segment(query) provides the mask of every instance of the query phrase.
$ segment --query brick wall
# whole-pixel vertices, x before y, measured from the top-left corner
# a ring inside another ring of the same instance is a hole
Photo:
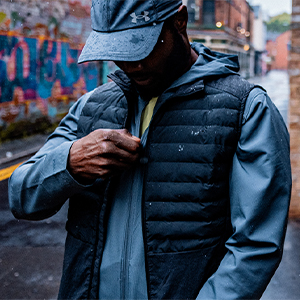
[[[216,22],[222,22],[222,24],[231,29],[231,33],[239,37],[241,37],[239,32],[237,32],[237,28],[240,27],[251,33],[253,28],[252,28],[254,20],[254,12],[250,8],[246,0],[235,0],[230,3],[224,0],[215,0],[215,6]],[[251,35],[250,38],[251,40]]]
[[[291,40],[291,32],[289,31],[287,31],[283,33],[276,39],[277,47],[277,54],[275,59],[276,69],[285,70],[289,69],[288,68],[289,56],[288,42]]]
[[[290,59],[289,70],[290,68],[290,91],[291,89],[290,100],[289,127],[291,142],[291,158],[293,179],[292,200],[291,198],[290,217],[300,217],[300,0],[293,0],[292,25],[291,24],[292,31]]]
[[[291,31],[286,31],[278,36],[275,41],[269,40],[266,45],[267,55],[270,59],[270,63],[268,65],[268,70],[287,70],[289,65],[289,51],[288,46],[289,42],[291,39]]]

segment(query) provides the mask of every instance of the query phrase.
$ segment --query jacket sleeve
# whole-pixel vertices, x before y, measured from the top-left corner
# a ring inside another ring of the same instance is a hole
[[[40,220],[51,216],[57,212],[69,197],[85,187],[73,179],[66,168],[70,148],[77,135],[77,123],[82,110],[91,92],[81,97],[71,108],[69,112],[56,129],[49,137],[43,147],[30,159],[15,170],[9,180],[8,192],[9,196],[9,204],[12,212],[16,218],[34,220]]]
[[[230,179],[230,195],[231,221],[233,233],[226,243],[227,252],[218,269],[206,282],[198,295],[197,299],[259,299],[263,293],[281,260],[286,229],[288,212],[291,190],[291,174],[289,152],[289,136],[283,120],[278,111],[265,92],[259,89],[254,89],[250,94],[246,102],[243,124],[240,138],[233,162]]]

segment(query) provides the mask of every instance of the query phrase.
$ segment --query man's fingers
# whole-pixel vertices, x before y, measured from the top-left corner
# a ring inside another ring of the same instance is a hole
[[[138,159],[139,155],[137,151],[131,152],[129,152],[120,148],[111,141],[104,141],[100,143],[99,152],[98,156],[105,157],[115,158],[117,161],[121,161],[131,163],[133,163]]]
[[[125,134],[126,135],[127,135],[137,142],[140,143],[141,141],[141,139],[133,135],[126,129],[122,129],[121,131],[120,129],[120,132]]]
[[[113,175],[116,175],[121,172],[132,167],[132,162],[126,162],[116,158],[112,157],[99,157],[93,159],[89,161],[89,163],[81,167],[80,172],[81,176],[90,179],[100,178],[105,179]]]
[[[140,139],[137,137],[131,135],[127,130],[123,129],[124,130],[107,130],[105,133],[105,130],[101,130],[104,135],[104,140],[113,142],[118,148],[123,149],[127,151],[133,152],[137,152],[139,150],[140,146]]]
[[[89,179],[102,178],[106,178],[118,173],[122,170],[129,168],[139,160],[140,139],[131,135],[127,130],[110,130],[100,129],[95,131],[94,131],[87,136],[79,140],[75,141],[70,149],[68,164],[68,170],[74,175]]]

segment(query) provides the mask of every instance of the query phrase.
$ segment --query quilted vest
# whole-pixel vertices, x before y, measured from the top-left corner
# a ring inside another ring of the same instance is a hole
[[[215,272],[226,251],[225,242],[231,233],[229,206],[229,175],[230,169],[239,138],[245,101],[254,86],[236,75],[231,75],[217,80],[201,81],[179,88],[175,93],[162,95],[158,101],[149,130],[148,138],[141,162],[145,165],[146,171],[143,196],[143,229],[145,248],[146,269],[149,299],[195,299],[205,281]],[[110,182],[103,182],[99,180],[93,186],[70,199],[69,216],[67,226],[68,231],[63,276],[59,298],[88,299],[97,298],[99,285],[99,270],[105,237],[105,228],[108,212],[107,204],[110,194]],[[126,127],[130,108],[137,95],[128,88],[129,82],[114,77],[115,82],[99,87],[90,98],[83,109],[78,125],[78,139],[96,129],[103,128],[117,129]]]

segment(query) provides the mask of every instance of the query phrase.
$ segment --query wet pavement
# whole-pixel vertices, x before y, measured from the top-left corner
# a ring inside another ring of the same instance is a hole
[[[43,134],[37,134],[39,135],[30,136],[23,139],[19,139],[2,143],[0,146],[0,169],[4,168],[16,162],[17,161],[21,161],[25,160],[39,150],[40,148],[45,142],[48,136]]]
[[[1,209],[0,215],[0,299],[56,299],[58,291],[61,274],[64,248],[64,243],[66,234],[64,229],[66,217],[66,205],[57,215],[44,221],[32,222],[14,219],[8,209]]]
[[[268,93],[268,94],[279,110],[283,117],[283,118],[287,124],[288,118],[288,107],[290,94],[289,83],[289,77],[286,71],[274,70],[269,73],[265,76],[261,77],[255,77],[248,80],[255,84],[262,86]]]
[[[299,300],[300,298],[300,233],[300,220],[290,220],[288,225],[282,261],[280,265],[261,299],[266,300]]]
[[[61,273],[64,247],[67,204],[62,208],[60,212],[51,218],[42,221],[32,222],[14,219],[8,208],[7,199],[7,180],[0,182],[0,299],[55,299],[57,295]],[[289,220],[282,261],[262,298],[264,300],[300,300],[300,220]],[[285,121],[287,121],[289,92],[288,76],[285,72],[273,71],[265,77],[250,79],[254,83],[262,85],[268,92],[271,98],[279,109]],[[0,169],[14,162],[24,159],[29,153],[38,149],[45,140],[45,136],[39,136],[0,145]]]

